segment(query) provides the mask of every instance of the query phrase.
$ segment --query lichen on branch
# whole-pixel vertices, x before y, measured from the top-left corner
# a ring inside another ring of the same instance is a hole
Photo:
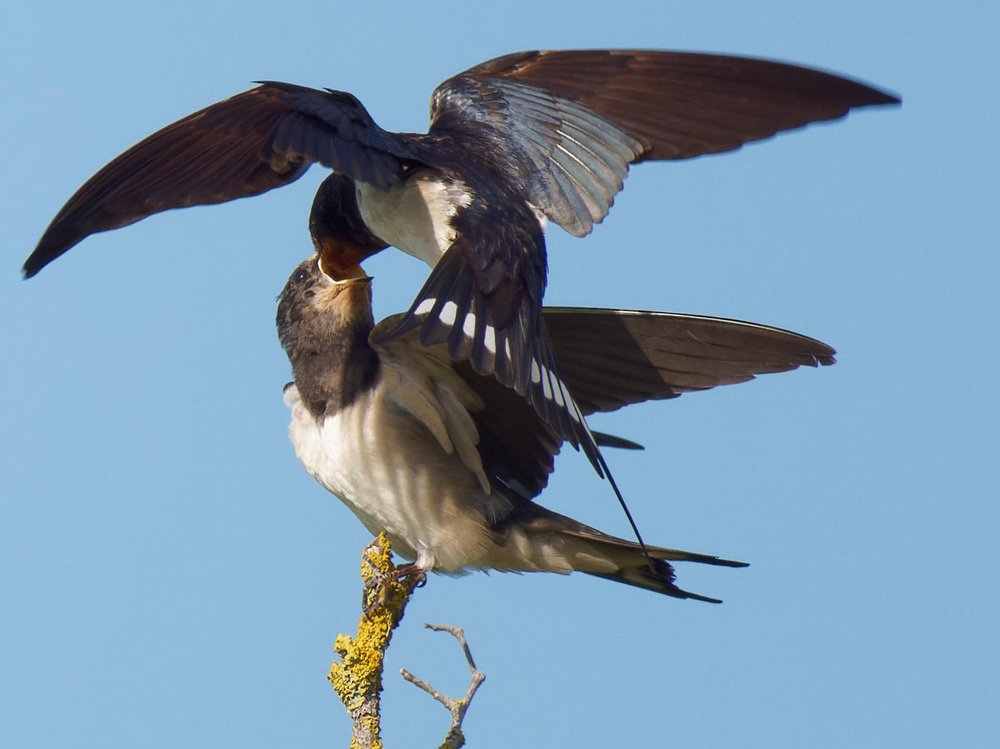
[[[334,649],[339,658],[331,666],[328,679],[351,717],[353,725],[350,749],[383,749],[380,732],[380,702],[385,654],[394,631],[402,619],[405,608],[415,588],[423,584],[425,576],[422,570],[412,565],[395,566],[392,562],[391,545],[383,532],[362,553],[361,575],[363,582],[362,614],[354,638],[340,633],[334,642]],[[450,711],[452,723],[441,749],[457,749],[466,743],[461,727],[468,706],[485,677],[475,665],[463,632],[460,628],[443,625],[424,625],[429,629],[448,632],[455,637],[462,649],[471,674],[471,684],[463,698],[455,699],[444,695],[427,683],[402,669],[404,678],[427,692]]]
[[[385,655],[393,632],[400,622],[410,596],[423,577],[407,573],[406,567],[397,568],[392,564],[391,546],[383,532],[363,551],[361,573],[364,586],[362,612],[355,637],[339,634],[333,647],[339,658],[331,666],[328,679],[353,720],[351,749],[383,749],[380,733],[380,700]]]

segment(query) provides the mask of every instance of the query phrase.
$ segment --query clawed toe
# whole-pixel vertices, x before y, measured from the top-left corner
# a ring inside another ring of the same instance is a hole
[[[366,617],[370,620],[375,610],[388,605],[391,597],[398,593],[408,596],[414,589],[423,587],[427,581],[427,571],[415,563],[409,563],[392,568],[389,572],[374,574],[364,588],[363,593],[363,610]]]

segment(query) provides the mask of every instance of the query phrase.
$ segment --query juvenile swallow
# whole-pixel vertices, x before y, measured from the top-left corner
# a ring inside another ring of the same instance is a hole
[[[370,278],[358,267],[332,279],[318,254],[298,266],[279,297],[276,328],[295,375],[284,394],[291,411],[290,437],[300,461],[319,483],[342,500],[372,533],[386,532],[397,552],[414,562],[416,571],[457,574],[473,570],[583,572],[679,598],[718,601],[677,587],[672,562],[684,561],[741,568],[746,563],[618,539],[539,505],[533,500],[544,488],[563,439],[520,395],[448,353],[446,344],[423,345],[416,329],[387,338],[379,334],[397,327],[404,314],[373,323]],[[710,317],[618,310],[556,308],[543,311],[563,379],[583,416],[635,403],[752,379],[755,374],[834,363],[834,350],[819,341],[776,328]]]

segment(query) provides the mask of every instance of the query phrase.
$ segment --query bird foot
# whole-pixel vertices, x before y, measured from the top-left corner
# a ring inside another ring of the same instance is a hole
[[[426,570],[414,563],[410,563],[393,567],[387,571],[377,571],[373,570],[363,589],[363,612],[370,621],[373,613],[376,609],[391,606],[394,599],[401,597],[405,599],[417,588],[423,587],[426,583],[427,577]]]

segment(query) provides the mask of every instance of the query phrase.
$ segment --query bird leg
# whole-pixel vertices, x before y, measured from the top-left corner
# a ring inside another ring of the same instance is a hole
[[[412,591],[425,585],[427,580],[426,571],[415,563],[410,563],[396,566],[392,566],[387,570],[373,569],[371,576],[364,582],[362,607],[365,615],[370,617],[371,612],[378,607],[390,606],[392,597],[404,592],[408,600]]]

